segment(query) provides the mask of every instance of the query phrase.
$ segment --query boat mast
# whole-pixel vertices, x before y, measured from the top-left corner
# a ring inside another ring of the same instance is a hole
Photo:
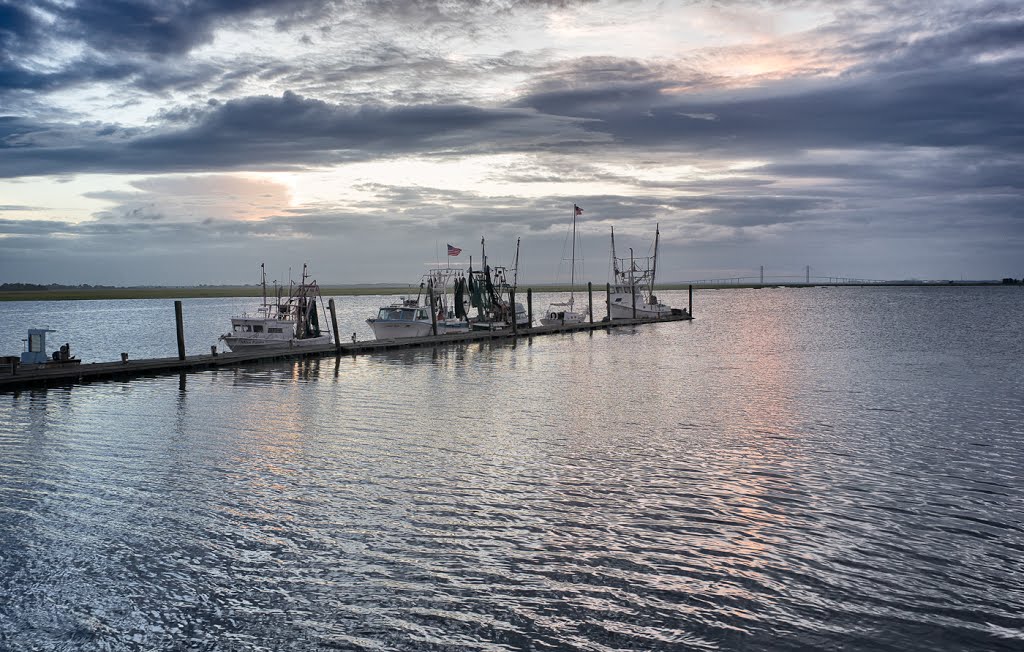
[[[261,267],[262,301],[264,306],[267,307],[267,292],[265,272],[265,263],[261,263]],[[268,317],[270,316],[268,312]]]
[[[512,288],[514,291],[517,286],[518,270],[520,242],[521,238],[517,238],[517,244],[513,270],[513,281]]]
[[[629,281],[631,288],[635,283],[635,278],[634,276],[635,266],[633,250],[630,246],[630,261],[631,263],[630,268],[630,272]]]
[[[572,310],[574,305],[574,287],[575,257],[576,231],[576,221],[577,207],[574,203],[573,208],[572,237],[573,237],[572,246],[571,271],[570,296],[570,310]]]
[[[653,295],[657,262],[658,247],[660,234],[660,225],[656,223],[656,237],[654,245],[654,252],[651,275],[650,282],[650,294]]]
[[[613,278],[615,283],[618,283],[619,271],[618,265],[618,261],[615,255],[614,228],[612,225],[611,230],[611,248],[613,267]]]

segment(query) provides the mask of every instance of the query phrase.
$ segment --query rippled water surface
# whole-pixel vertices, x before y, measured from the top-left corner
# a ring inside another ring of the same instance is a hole
[[[0,650],[561,650],[842,649],[847,650],[1022,649],[1024,634],[1024,293],[1015,288],[821,288],[696,293],[696,321],[361,357],[263,364],[198,373],[0,395]],[[0,304],[7,352],[31,325],[59,328],[87,359],[110,360],[128,345],[141,355],[174,355],[173,310],[166,301]],[[229,316],[252,300],[193,300],[185,303],[190,351],[207,351]],[[338,298],[344,329],[366,338],[362,322],[382,298]],[[665,293],[662,298],[684,306],[685,293]],[[113,334],[98,333],[97,323],[113,323]]]

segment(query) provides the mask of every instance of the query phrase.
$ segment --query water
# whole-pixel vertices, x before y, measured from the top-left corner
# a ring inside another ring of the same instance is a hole
[[[696,293],[696,321],[391,354],[256,365],[197,373],[0,395],[0,650],[526,650],[842,649],[847,650],[1022,649],[1024,634],[1024,294],[1014,288],[821,288]],[[60,327],[75,346],[101,313],[122,325],[141,355],[174,355],[171,302],[36,304],[41,314],[61,315]],[[196,353],[208,348],[203,328],[216,335],[240,300],[194,300],[184,306]],[[346,331],[381,304],[380,298],[338,298]],[[121,345],[98,336],[78,348],[109,360]],[[0,304],[1,331],[25,320],[25,304]],[[668,302],[684,306],[686,293],[665,293]]]

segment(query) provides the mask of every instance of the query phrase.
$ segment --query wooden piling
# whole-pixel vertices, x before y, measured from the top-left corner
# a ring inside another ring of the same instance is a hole
[[[692,319],[693,311],[693,286],[692,284],[688,286],[688,314]]]
[[[331,298],[329,301],[329,307],[335,343],[335,349],[340,352],[341,348],[340,334],[337,320],[335,299]]]
[[[510,287],[509,294],[509,300],[511,312],[512,324],[512,328],[513,334],[518,334],[518,323],[516,306],[515,297],[515,290]]]
[[[176,329],[178,353],[178,358],[180,361],[184,361],[186,357],[185,352],[184,329],[183,324],[183,314],[182,301],[177,299],[174,303],[175,311]]]
[[[527,304],[529,328],[533,328],[533,322],[532,299],[532,289],[528,287],[527,292]]]
[[[631,285],[631,293],[632,313],[632,317],[634,320],[637,318],[636,313],[636,307],[635,303],[636,299],[636,285],[634,281]]]
[[[594,323],[593,312],[593,299],[592,282],[588,282],[588,303],[589,323]]]
[[[437,311],[435,303],[435,297],[432,282],[429,283],[427,288],[431,312],[432,333],[435,338],[438,334],[437,317]]]

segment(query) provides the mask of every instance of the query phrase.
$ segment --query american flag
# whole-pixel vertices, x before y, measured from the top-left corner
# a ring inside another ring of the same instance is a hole
[[[462,249],[457,247],[452,246],[451,244],[447,244],[447,252],[448,256],[457,256],[461,253]]]
[[[584,211],[579,206],[574,204],[575,214],[577,216],[582,215]]]

